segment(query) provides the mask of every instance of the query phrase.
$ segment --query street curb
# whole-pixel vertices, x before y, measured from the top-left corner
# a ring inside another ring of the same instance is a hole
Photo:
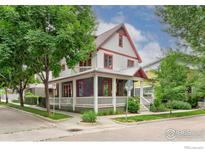
[[[132,122],[120,122],[114,119],[112,119],[114,122],[122,125],[136,125],[137,123],[137,125],[149,123],[159,122],[168,121],[182,119],[190,118],[200,116],[205,116],[205,114],[200,114],[196,115],[189,116],[179,117],[172,118],[162,119],[152,120],[146,121]]]
[[[50,119],[46,117],[41,116],[30,112],[25,111],[18,109],[8,106],[5,107],[7,107],[14,110],[22,112],[28,114],[32,115],[42,120],[43,120],[54,123],[62,122],[67,120],[73,118],[71,115],[69,118],[57,120]]]

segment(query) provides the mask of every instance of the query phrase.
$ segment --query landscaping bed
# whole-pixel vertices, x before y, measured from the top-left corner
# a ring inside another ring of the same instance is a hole
[[[126,117],[115,118],[114,120],[121,122],[134,122],[147,121],[151,120],[166,119],[179,117],[183,117],[195,115],[202,115],[204,114],[205,116],[205,110],[195,110],[195,111],[179,112],[170,114],[170,113],[157,114],[143,115],[131,116],[127,118],[127,119],[126,121]]]
[[[71,116],[64,114],[60,113],[56,113],[55,111],[54,115],[52,112],[49,116],[47,112],[48,111],[44,111],[42,110],[36,109],[29,107],[22,107],[18,105],[12,104],[8,103],[10,104],[4,104],[4,105],[17,109],[27,112],[31,113],[44,117],[54,120],[61,120],[69,118],[71,118]]]

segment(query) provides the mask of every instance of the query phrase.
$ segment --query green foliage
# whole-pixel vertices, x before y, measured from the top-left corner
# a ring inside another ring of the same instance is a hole
[[[99,112],[98,113],[97,115],[100,116],[113,115],[125,113],[122,111],[118,111],[118,109],[115,113],[113,109],[107,109]]]
[[[147,121],[151,120],[166,119],[170,118],[183,117],[195,115],[203,115],[205,114],[205,110],[194,110],[196,111],[182,112],[172,113],[171,115],[168,113],[158,114],[144,115],[130,116],[126,119],[125,117],[116,118],[115,120],[122,122],[132,122]]]
[[[7,106],[21,110],[35,114],[41,116],[46,117],[53,120],[59,120],[64,119],[71,118],[71,116],[65,114],[59,113],[54,113],[53,115],[53,113],[49,115],[47,112],[42,110],[36,109],[29,107],[22,107],[18,105],[12,104],[7,104]]]
[[[135,97],[130,97],[128,100],[128,111],[131,113],[138,113],[140,108],[139,98]]]
[[[187,67],[184,66],[179,64],[177,61],[180,54],[179,52],[170,52],[167,56],[167,57],[162,60],[160,64],[159,68],[157,72],[157,79],[158,83],[155,88],[155,95],[157,100],[164,102],[166,102],[174,100],[185,100],[186,98],[186,83],[188,70]]]
[[[36,105],[38,101],[38,97],[34,96],[26,96],[25,99],[25,104],[34,105]]]
[[[83,122],[87,122],[92,123],[96,122],[97,117],[94,111],[90,110],[91,111],[85,111],[81,117]]]
[[[162,112],[167,111],[167,110],[164,104],[159,101],[160,100],[155,100],[153,104],[150,105],[150,111],[153,112]]]
[[[174,101],[170,103],[168,103],[169,108],[176,109],[186,109],[184,110],[188,109],[191,109],[192,108],[190,104],[186,102],[180,101]]]
[[[157,7],[156,12],[157,15],[161,17],[161,21],[166,24],[166,31],[170,34],[178,39],[184,41],[179,41],[181,46],[182,45],[188,47],[192,50],[191,55],[190,52],[186,53],[186,57],[185,60],[189,66],[192,66],[192,72],[190,72],[189,77],[187,81],[187,85],[196,88],[194,89],[195,93],[196,94],[189,94],[188,98],[187,98],[193,108],[197,106],[197,99],[205,97],[205,47],[205,37],[204,33],[205,29],[205,11],[204,6],[195,6],[191,5],[189,6],[161,6]]]

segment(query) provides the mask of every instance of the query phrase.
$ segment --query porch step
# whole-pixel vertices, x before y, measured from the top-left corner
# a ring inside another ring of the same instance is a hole
[[[145,112],[150,110],[143,104],[140,104],[140,112]]]

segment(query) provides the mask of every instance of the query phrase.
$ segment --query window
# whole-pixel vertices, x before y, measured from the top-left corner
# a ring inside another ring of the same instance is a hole
[[[119,34],[119,46],[122,47],[123,47],[123,35],[121,34]]]
[[[93,96],[93,78],[89,78],[85,79],[77,80],[77,97],[84,97]]]
[[[63,92],[63,97],[72,97],[72,82],[67,82],[62,84]]]
[[[61,70],[64,71],[65,71],[65,64],[62,64],[61,66]]]
[[[104,57],[104,67],[110,69],[112,69],[113,65],[112,67],[113,63],[113,56],[108,54],[105,54]]]
[[[127,63],[127,67],[133,67],[134,65],[134,61],[132,60],[128,60]]]

